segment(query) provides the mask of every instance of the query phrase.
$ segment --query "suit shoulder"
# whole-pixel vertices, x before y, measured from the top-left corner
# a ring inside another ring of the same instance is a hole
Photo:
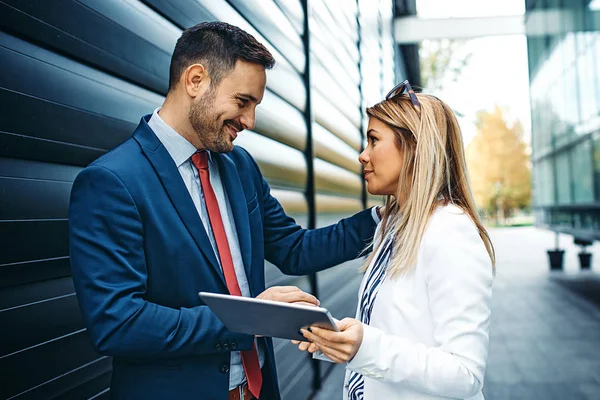
[[[259,170],[258,166],[256,162],[252,156],[247,150],[240,146],[235,145],[233,149],[228,155],[238,167],[245,168],[251,168],[254,170]]]
[[[117,175],[127,174],[127,172],[132,170],[132,165],[134,165],[140,157],[144,157],[140,147],[136,141],[131,137],[124,142],[92,162],[87,168],[94,167],[100,167],[108,170]]]
[[[254,159],[246,149],[240,146],[236,145],[234,145],[233,149],[229,154],[235,162],[236,161],[250,161],[254,162]]]

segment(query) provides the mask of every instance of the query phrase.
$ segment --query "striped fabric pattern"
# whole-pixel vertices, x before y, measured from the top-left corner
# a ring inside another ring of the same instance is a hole
[[[360,300],[359,307],[359,318],[362,323],[369,325],[371,314],[375,300],[381,284],[385,278],[387,266],[393,249],[393,240],[389,239],[383,246],[381,251],[376,259],[365,284]],[[364,396],[364,376],[355,371],[351,371],[348,383],[348,394],[350,400],[363,400]]]

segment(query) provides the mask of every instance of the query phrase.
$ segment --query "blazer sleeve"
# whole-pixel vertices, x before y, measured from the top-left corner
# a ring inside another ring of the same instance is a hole
[[[491,262],[477,231],[469,218],[462,214],[452,221],[453,230],[443,229],[424,237],[420,254],[423,259],[423,267],[434,328],[434,338],[437,346],[427,346],[402,337],[388,334],[374,327],[364,325],[363,341],[357,354],[348,364],[348,368],[378,380],[402,383],[416,390],[435,395],[456,398],[468,398],[474,396],[482,389],[488,350],[493,273]]]
[[[215,343],[236,340],[240,349],[252,347],[252,336],[236,334],[229,331],[206,306],[175,309],[159,305],[145,300],[148,272],[146,267],[144,251],[144,227],[135,202],[123,182],[112,172],[104,167],[93,166],[85,169],[78,175],[72,188],[70,210],[70,257],[72,274],[83,318],[95,347],[101,354],[131,357],[154,357],[217,353]]]
[[[286,215],[280,203],[271,195],[269,186],[261,174],[262,195],[264,207],[263,224],[263,229],[265,252],[265,258],[276,266],[284,273],[290,275],[304,275],[322,270],[359,257],[366,252],[367,247],[371,244],[376,226],[376,222],[371,209],[364,210],[351,217],[343,219],[336,224],[321,228],[310,230],[301,228],[292,218]]]

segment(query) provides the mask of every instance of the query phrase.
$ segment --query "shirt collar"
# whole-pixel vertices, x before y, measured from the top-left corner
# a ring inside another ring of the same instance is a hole
[[[158,113],[161,108],[155,109],[148,123],[149,126],[167,150],[178,168],[184,163],[190,159],[192,155],[199,151],[191,143],[171,127],[162,119]],[[214,162],[211,152],[207,151],[209,159],[211,166]],[[199,150],[203,152],[207,150]]]

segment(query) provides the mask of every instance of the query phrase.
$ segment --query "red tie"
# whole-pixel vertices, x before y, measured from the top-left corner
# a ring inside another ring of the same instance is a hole
[[[218,202],[211,184],[208,166],[208,155],[206,151],[195,153],[192,157],[192,162],[198,170],[210,221],[217,247],[225,279],[230,294],[238,296],[242,295],[237,279],[229,245],[220,212]],[[252,350],[242,351],[242,362],[248,382],[248,390],[258,399],[262,383],[262,375],[257,350],[254,344]]]

